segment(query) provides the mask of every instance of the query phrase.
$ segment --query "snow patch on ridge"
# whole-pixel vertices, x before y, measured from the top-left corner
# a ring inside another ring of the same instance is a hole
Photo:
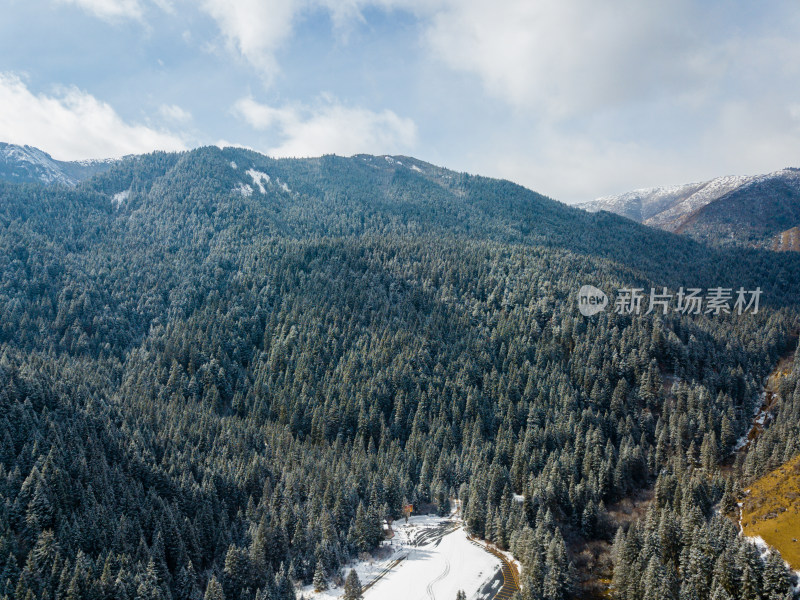
[[[130,195],[130,189],[123,191],[119,192],[113,195],[112,202],[117,210],[126,202]]]
[[[246,172],[252,179],[255,184],[258,188],[261,194],[266,194],[266,189],[264,185],[269,183],[271,179],[269,175],[265,173],[251,168]]]
[[[234,192],[239,192],[242,196],[247,197],[252,196],[253,192],[253,188],[249,184],[241,183],[235,188],[234,187]]]

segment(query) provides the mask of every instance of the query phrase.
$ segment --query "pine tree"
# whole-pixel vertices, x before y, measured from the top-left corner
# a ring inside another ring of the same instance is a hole
[[[225,600],[225,597],[222,586],[218,581],[215,576],[213,576],[208,583],[204,597],[204,600]]]
[[[200,596],[198,587],[197,589],[196,576],[192,563],[190,560],[187,565],[181,568],[176,578],[175,587],[175,594],[176,600],[194,600]]]
[[[359,578],[355,570],[351,569],[345,580],[344,589],[344,600],[362,600],[363,597],[362,592],[362,586]]]
[[[320,592],[326,590],[328,587],[324,569],[321,561],[318,561],[314,574],[313,579],[313,585],[316,592]]]
[[[724,491],[719,507],[720,513],[724,515],[730,515],[736,509],[736,500],[733,491],[733,487],[731,478],[727,478]]]
[[[138,586],[136,592],[136,600],[165,600],[165,596],[158,580],[157,568],[153,559],[151,558]]]
[[[222,584],[227,600],[236,600],[241,596],[242,592],[250,584],[251,573],[249,557],[246,551],[231,544],[227,552],[222,577]]]
[[[721,585],[712,586],[712,592],[709,600],[733,600],[733,596]]]
[[[787,592],[790,588],[789,574],[784,565],[783,561],[777,553],[771,552],[766,559],[764,567],[763,584],[763,593],[767,595],[770,600],[781,600],[786,596]]]
[[[40,531],[51,526],[54,518],[54,509],[51,502],[48,487],[43,480],[39,479],[36,484],[34,494],[27,508],[26,521],[31,527]]]

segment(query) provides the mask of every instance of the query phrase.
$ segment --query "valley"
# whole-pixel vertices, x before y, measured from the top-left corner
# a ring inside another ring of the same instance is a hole
[[[0,598],[77,597],[162,600],[292,600],[317,588],[339,589],[355,564],[370,600],[404,593],[447,600],[466,585],[475,597],[507,599],[519,588],[523,599],[570,600],[580,594],[584,571],[597,573],[620,600],[719,596],[751,560],[734,524],[718,515],[714,507],[734,494],[719,464],[749,431],[763,381],[797,338],[800,255],[713,247],[604,212],[590,215],[504,180],[459,173],[402,155],[273,159],[245,149],[209,147],[181,153],[156,153],[126,158],[73,185],[0,182]],[[588,283],[601,289],[739,286],[764,292],[758,314],[580,314],[577,292]],[[798,369],[789,364],[779,384],[783,399],[736,469],[755,480],[800,451]],[[784,565],[752,563],[750,582],[777,594],[789,590]],[[401,518],[409,504],[446,515],[457,499],[459,520],[414,515],[404,530]],[[392,522],[396,537],[386,545],[383,522]],[[579,540],[597,541],[584,556]]]

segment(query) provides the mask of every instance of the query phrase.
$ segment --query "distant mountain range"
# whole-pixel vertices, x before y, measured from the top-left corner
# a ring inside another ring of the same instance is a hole
[[[800,250],[800,169],[788,168],[765,175],[720,177],[709,181],[675,186],[640,189],[618,195],[602,197],[578,206],[591,212],[605,210],[666,231],[688,235],[699,241],[716,245],[735,245],[783,250]]]
[[[105,159],[67,162],[54,159],[47,153],[37,148],[26,145],[22,146],[0,142],[0,178],[11,182],[28,183],[62,184],[70,187],[91,176],[105,171],[116,161],[112,159]]]

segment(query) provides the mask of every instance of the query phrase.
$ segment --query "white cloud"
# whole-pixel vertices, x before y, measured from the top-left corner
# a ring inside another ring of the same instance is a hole
[[[74,5],[83,9],[89,13],[101,19],[110,21],[126,19],[131,19],[138,20],[142,18],[143,12],[143,6],[141,0],[55,0],[60,3]]]
[[[698,85],[715,76],[715,47],[703,36],[703,19],[718,18],[701,10],[693,0],[676,0],[667,3],[650,0],[632,4],[629,0],[535,0],[317,0],[202,0],[202,9],[215,20],[227,42],[260,71],[268,83],[279,69],[275,53],[291,39],[294,27],[304,14],[327,11],[336,29],[345,32],[355,24],[364,22],[363,10],[370,8],[405,11],[418,17],[423,43],[442,63],[455,70],[476,74],[489,92],[515,106],[548,110],[556,115],[597,103],[613,103],[632,97],[645,97],[663,88],[681,91],[691,84]]]
[[[112,23],[127,20],[143,21],[145,10],[148,3],[153,5],[165,13],[174,16],[176,12],[171,0],[52,0],[56,3],[76,6],[95,17]]]
[[[180,124],[186,123],[192,120],[192,114],[177,105],[162,104],[159,108],[159,114],[164,120]]]
[[[443,64],[453,70],[474,74],[489,94],[522,111],[536,111],[537,118],[560,119],[590,111],[595,112],[669,97],[672,102],[689,105],[708,100],[712,92],[732,77],[738,77],[742,67],[758,67],[757,73],[774,72],[797,57],[799,44],[789,18],[775,20],[783,23],[781,30],[754,25],[743,31],[736,21],[747,22],[751,14],[727,15],[728,22],[719,15],[726,5],[688,0],[631,2],[627,0],[450,0],[202,0],[202,8],[214,18],[228,43],[257,68],[268,83],[279,69],[276,52],[291,41],[294,27],[307,14],[327,11],[336,29],[344,30],[364,21],[365,9],[398,10],[417,16],[423,45]],[[733,8],[729,11],[745,12],[749,9]]]
[[[284,108],[280,109],[256,102],[250,95],[237,101],[234,107],[234,112],[239,116],[243,117],[248,124],[256,129],[263,130],[279,124],[285,128],[288,125],[293,125],[299,118],[296,109]]]
[[[211,145],[213,145],[221,149],[228,148],[239,148],[253,151],[257,151],[255,149],[249,146],[235,142],[230,141],[225,139],[219,139]]]
[[[410,150],[417,142],[417,127],[411,119],[401,117],[390,110],[375,112],[362,108],[346,106],[329,97],[324,97],[314,106],[289,106],[276,108],[256,102],[252,97],[246,97],[236,103],[233,111],[256,129],[275,132],[281,141],[266,152],[275,157],[293,157],[316,156],[328,153],[347,155],[359,153],[395,153]]]
[[[111,106],[74,87],[65,88],[52,95],[32,93],[18,76],[7,73],[0,74],[0,139],[10,143],[34,145],[63,160],[74,160],[90,158],[117,157],[132,153],[148,152],[154,150],[180,150],[185,148],[185,142],[177,135],[138,124],[127,124]]]
[[[434,8],[441,5],[441,0],[202,0],[201,8],[215,20],[228,45],[258,69],[265,81],[269,83],[280,69],[275,54],[291,38],[297,21],[304,15],[321,11],[328,14],[335,30],[343,39],[347,34],[354,24],[366,22],[362,12],[365,8],[376,7],[388,10],[399,9],[417,13],[430,14]]]
[[[481,0],[453,1],[433,15],[426,30],[425,39],[435,55],[451,68],[476,74],[490,93],[517,107],[546,111],[556,117],[587,108],[647,98],[665,90],[681,94],[687,87],[704,84],[715,75],[707,40],[696,32],[702,14],[687,0],[668,2],[613,0],[598,2],[594,0],[506,0],[500,3]]]
[[[721,102],[717,109],[717,116],[700,138],[695,150],[697,160],[712,165],[726,165],[737,174],[754,174],[772,171],[783,167],[800,165],[800,121],[795,111],[796,105],[785,103],[780,97],[772,99],[735,99]]]
[[[291,35],[295,16],[302,4],[296,0],[203,0],[202,7],[217,23],[227,42],[237,50],[267,78],[271,77],[278,68],[274,53]]]
[[[605,194],[624,192],[635,188],[671,183],[684,183],[683,174],[675,163],[667,160],[665,155],[657,149],[634,142],[615,142],[577,135],[561,135],[557,129],[539,133],[535,147],[511,147],[490,157],[484,155],[477,158],[481,165],[467,165],[467,170],[476,169],[487,175],[509,179],[536,191],[566,202],[588,201]]]
[[[758,8],[693,0],[633,3],[623,0],[598,3],[591,0],[507,0],[489,3],[484,0],[448,0],[429,15],[422,14],[423,41],[441,63],[474,78],[489,96],[512,108],[496,138],[503,152],[472,150],[468,168],[507,177],[563,200],[578,201],[634,188],[706,179],[725,174],[755,174],[797,163],[800,153],[800,39],[796,34],[800,16],[792,2],[777,2]]]
[[[789,113],[793,121],[796,121],[795,126],[800,125],[800,103],[791,103],[788,107]]]
[[[703,181],[724,175],[754,175],[771,172],[789,166],[797,166],[800,158],[800,120],[796,105],[774,102],[770,107],[757,105],[749,101],[732,100],[718,105],[715,116],[709,115],[702,128],[695,131],[679,131],[677,141],[658,140],[648,135],[615,136],[613,123],[603,123],[599,131],[569,131],[558,123],[541,125],[532,138],[526,140],[507,132],[505,136],[507,142],[502,151],[478,155],[462,168],[509,179],[565,202],[585,202],[604,195],[621,193],[639,188]]]

